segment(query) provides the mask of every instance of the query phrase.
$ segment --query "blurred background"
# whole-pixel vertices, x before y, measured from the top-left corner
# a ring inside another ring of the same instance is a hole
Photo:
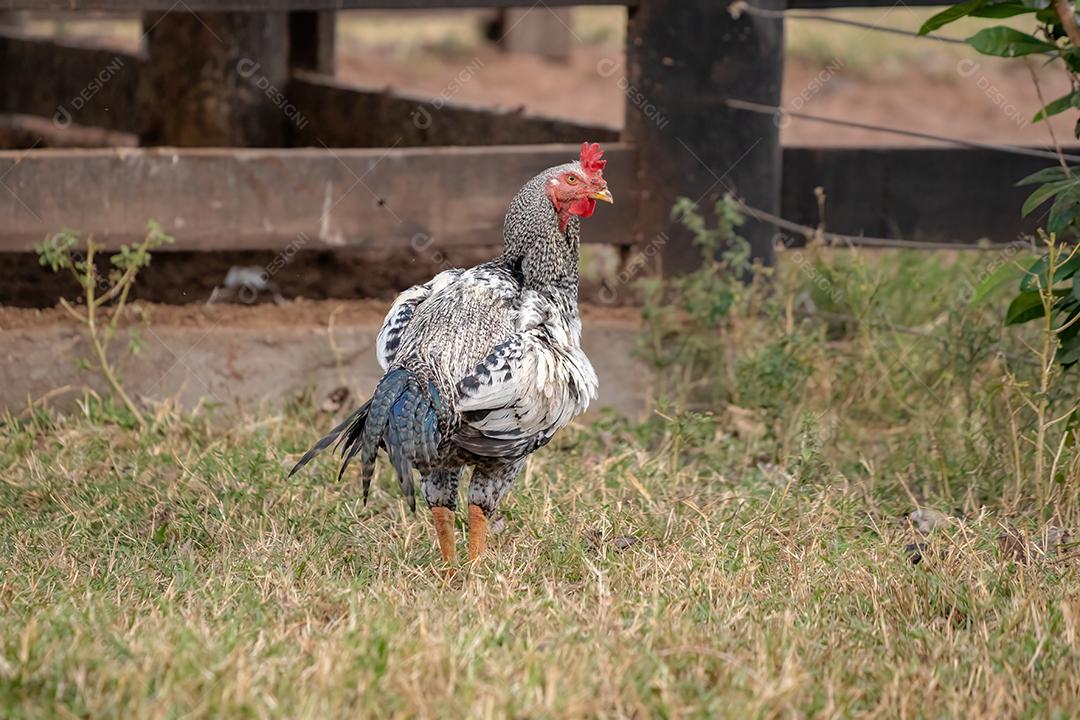
[[[506,10],[338,11],[334,74],[342,80],[437,96],[464,64],[479,60],[484,68],[454,93],[457,99],[485,106],[522,107],[540,114],[618,127],[623,124],[626,94],[603,73],[603,60],[624,58],[627,8],[621,7],[577,7],[550,11]],[[1028,70],[1022,64],[985,57],[972,61],[970,49],[795,18],[785,21],[784,105],[789,107],[824,70],[831,77],[818,92],[798,103],[807,111],[871,123],[914,128],[979,140],[1047,143],[1046,125],[1032,124],[1030,108],[1039,104]],[[138,51],[144,29],[137,15],[10,12],[3,20],[34,36],[87,41],[129,52]],[[908,144],[928,141],[888,137],[866,130],[830,127],[794,119],[781,130],[784,144]],[[827,9],[816,11],[826,16],[915,31],[938,8],[913,8],[900,5],[889,8]],[[1063,75],[1038,68],[1047,97],[1059,97],[1067,88]],[[966,19],[950,26],[944,34],[966,38],[982,25]],[[32,134],[0,139],[0,146],[20,147]],[[9,117],[0,124],[11,126],[19,121]],[[117,138],[114,142],[134,142],[133,138]]]
[[[472,145],[624,139],[628,102],[656,120],[663,137],[732,145],[712,158],[702,146],[691,149],[708,166],[742,164],[728,180],[742,193],[763,150],[750,142],[767,123],[741,133],[722,125],[759,120],[748,114],[711,118],[709,108],[689,109],[711,128],[691,138],[686,124],[671,130],[650,89],[629,84],[626,55],[628,8],[606,7],[373,11],[292,14],[311,18],[333,16],[330,26],[307,28],[311,57],[289,62],[318,74],[304,77],[250,59],[247,70],[214,67],[237,60],[217,47],[225,30],[206,12],[187,14],[176,8],[163,14],[13,11],[0,14],[14,101],[0,103],[0,150],[152,146],[371,147]],[[1030,122],[1039,102],[1034,76],[1047,100],[1067,91],[1067,75],[1024,62],[975,55],[968,47],[789,15],[783,25],[784,49],[779,99],[789,110],[973,141],[1048,146],[1048,124]],[[922,218],[919,187],[926,180],[926,198],[942,197],[942,187],[962,187],[982,171],[965,172],[931,185],[941,166],[958,167],[947,157],[920,177],[920,156],[901,163],[910,169],[871,188],[849,187],[859,160],[830,167],[813,148],[948,147],[929,139],[787,117],[776,122],[783,147],[809,149],[802,171],[791,173],[782,209],[793,218],[814,225],[819,213],[812,187],[820,182],[830,194],[831,230],[856,234],[921,237],[944,241],[1015,240],[1016,223],[981,217],[981,203],[1003,207],[1001,193],[980,200],[971,192],[944,199]],[[340,232],[345,246],[335,250],[324,242],[302,244],[274,277],[274,292],[257,293],[262,298],[387,298],[444,266],[469,264],[492,254],[497,233],[471,244],[449,243],[426,228],[409,242],[369,242],[356,225]],[[184,242],[149,268],[136,296],[171,303],[206,302],[234,268],[264,268],[290,239],[233,241],[207,219],[205,241],[194,254]],[[635,224],[623,203],[615,239],[585,247],[583,293],[595,300],[602,292],[612,305],[636,301],[633,292],[612,290],[633,248],[648,244],[653,232]],[[66,278],[41,278],[33,252],[7,253],[0,274],[0,304],[45,308],[79,289]],[[815,10],[820,17],[894,30],[916,31],[937,9],[901,7]],[[35,224],[18,204],[10,207],[23,250],[59,224],[90,232],[104,223],[86,220],[87,210],[64,212],[81,193],[61,191],[55,216]],[[979,23],[962,19],[939,34],[960,39],[977,31]],[[159,216],[162,209],[143,201],[125,222],[136,231],[134,215]],[[683,148],[673,143],[641,161],[650,166]],[[1002,185],[1010,184],[1028,169],[1001,166]],[[1072,127],[1059,115],[1053,125],[1060,139],[1071,139]],[[153,69],[136,70],[144,65],[150,40],[158,43]],[[187,184],[182,194],[205,207],[200,190]],[[76,49],[71,56],[53,55],[48,42]],[[161,217],[168,233],[196,232]],[[362,199],[354,196],[334,209],[350,213]],[[27,169],[26,187],[41,188],[44,181]],[[766,227],[755,242],[758,253],[775,230]],[[430,111],[449,106],[431,127]],[[256,123],[231,112],[261,114]],[[694,179],[679,190],[696,196]],[[673,193],[655,213],[666,216]],[[1002,157],[989,155],[982,164],[994,166]],[[881,173],[897,173],[898,164],[887,164]],[[702,173],[701,191],[714,179]],[[251,30],[236,34],[253,43]],[[268,115],[275,128],[259,127]],[[732,42],[718,31],[716,43]]]

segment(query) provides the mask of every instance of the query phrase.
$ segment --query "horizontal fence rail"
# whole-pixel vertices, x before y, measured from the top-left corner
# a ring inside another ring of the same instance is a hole
[[[471,105],[458,100],[447,100],[344,82],[325,75],[299,72],[292,75],[286,93],[289,101],[295,105],[305,122],[290,124],[290,144],[294,146],[335,147],[452,146],[572,143],[587,139],[591,142],[615,142],[620,138],[618,128],[545,117],[516,110]]]
[[[124,132],[137,132],[138,111],[136,98],[139,80],[138,72],[142,60],[139,56],[110,49],[95,43],[66,39],[38,38],[3,27],[0,31],[0,112],[35,115],[51,119],[59,125],[77,124]]]
[[[173,250],[241,250],[286,248],[303,236],[305,249],[380,248],[490,246],[501,244],[504,215],[514,192],[541,169],[574,159],[581,145],[544,145],[465,148],[383,149],[137,149],[0,151],[0,251],[24,252],[63,227],[78,230],[112,248],[144,237],[148,218],[155,220],[177,240]],[[599,218],[583,233],[585,241],[630,246],[636,239],[634,152],[626,145],[613,144],[606,147],[607,176],[618,204],[598,209]]]
[[[142,237],[147,219],[155,219],[177,238],[176,250],[281,249],[303,234],[314,248],[498,246],[503,217],[512,192],[540,169],[574,157],[577,145],[503,147],[341,150],[322,149],[208,150],[157,149],[16,151],[0,152],[0,252],[26,252],[52,232],[68,227],[92,234],[111,247]],[[1008,242],[1034,230],[1042,220],[1037,213],[1022,220],[1018,211],[1030,189],[1013,187],[1016,179],[1047,166],[1047,160],[974,149],[932,148],[824,148],[790,147],[783,150],[781,217],[814,228],[820,223],[816,186],[826,191],[827,230],[852,236],[915,238],[945,243]],[[587,225],[584,241],[627,246],[649,241],[664,229],[642,225],[634,210],[640,189],[635,171],[635,149],[627,144],[608,145],[609,164],[606,172],[616,196],[617,206],[600,208],[601,217]],[[783,242],[802,244],[798,233]]]

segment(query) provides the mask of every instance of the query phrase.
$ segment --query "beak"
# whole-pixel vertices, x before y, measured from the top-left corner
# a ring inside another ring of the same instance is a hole
[[[588,196],[589,198],[606,202],[614,205],[614,199],[609,189],[605,188],[604,189],[593,193]]]

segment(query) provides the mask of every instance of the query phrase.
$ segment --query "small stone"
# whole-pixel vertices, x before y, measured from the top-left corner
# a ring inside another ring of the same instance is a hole
[[[1054,526],[1048,526],[1043,532],[1041,537],[1035,544],[1039,551],[1049,556],[1057,555],[1062,546],[1071,544],[1073,540],[1073,534],[1071,529]]]
[[[926,534],[946,526],[950,521],[949,516],[933,508],[919,508],[909,513],[907,517],[910,523],[921,533]]]

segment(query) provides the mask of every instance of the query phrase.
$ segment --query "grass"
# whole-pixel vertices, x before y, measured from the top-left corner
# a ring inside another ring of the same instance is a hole
[[[1074,566],[1050,561],[1023,567],[998,557],[998,519],[986,512],[937,535],[927,559],[913,567],[903,550],[912,533],[894,518],[906,506],[868,504],[864,488],[804,485],[743,467],[730,474],[707,458],[687,463],[674,446],[693,446],[676,424],[659,423],[643,431],[612,420],[593,432],[576,432],[536,460],[506,509],[506,528],[483,566],[443,578],[425,514],[411,516],[386,482],[365,509],[354,485],[335,485],[325,471],[286,481],[281,460],[311,437],[304,417],[271,416],[223,430],[207,419],[171,418],[151,437],[104,423],[92,416],[37,421],[5,436],[2,531],[9,544],[2,558],[0,708],[5,717],[350,716],[774,716],[877,712],[893,716],[1074,714],[1080,707],[1080,661],[1074,649],[1080,611]]]
[[[1029,413],[1009,410],[1002,372],[1011,367],[1019,387],[1034,377],[1014,355],[1028,339],[1000,328],[1001,292],[984,307],[957,303],[957,288],[986,274],[987,255],[805,253],[796,261],[787,255],[769,293],[727,285],[715,335],[726,350],[703,346],[715,358],[705,377],[681,376],[673,363],[661,372],[691,396],[680,402],[674,393],[643,423],[606,415],[570,428],[537,455],[503,509],[505,527],[482,564],[447,575],[439,562],[427,513],[410,514],[384,467],[366,508],[354,479],[338,485],[330,458],[290,480],[285,469],[329,422],[307,398],[250,416],[158,409],[149,430],[139,431],[124,407],[89,396],[74,413],[7,418],[0,436],[0,715],[7,717],[827,717],[872,714],[890,717],[1071,717],[1080,712],[1078,567],[1068,547],[1020,562],[1001,539],[1003,527],[1036,539],[1050,523],[1076,527],[1078,504],[1070,491],[1040,503],[1027,486],[1031,463]],[[916,506],[936,507],[954,516],[925,536],[902,518]],[[1073,401],[1072,382],[1055,380],[1054,410]],[[1075,463],[1066,462],[1061,485],[1076,488]],[[905,547],[923,542],[918,565]],[[1017,478],[1011,458],[1024,446]],[[893,332],[900,323],[922,333]]]

